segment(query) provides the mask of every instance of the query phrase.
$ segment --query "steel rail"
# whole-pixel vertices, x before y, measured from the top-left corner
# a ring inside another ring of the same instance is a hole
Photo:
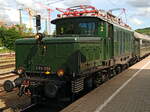
[[[14,64],[10,64],[6,65],[2,65],[1,64],[0,69],[4,69],[14,67],[16,65]]]
[[[8,63],[15,62],[15,60],[9,60],[5,61],[0,61],[0,64]]]

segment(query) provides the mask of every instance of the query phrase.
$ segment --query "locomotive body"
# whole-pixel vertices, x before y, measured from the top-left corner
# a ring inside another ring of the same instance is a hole
[[[15,87],[19,87],[19,95],[30,94],[33,102],[35,102],[40,98],[55,98],[59,99],[67,97],[71,98],[75,95],[85,90],[90,89],[99,85],[123,70],[123,69],[128,67],[140,59],[140,40],[135,37],[133,31],[105,20],[96,16],[79,16],[73,17],[59,18],[52,21],[53,24],[56,24],[56,37],[51,38],[47,37],[40,40],[40,41],[34,38],[26,39],[22,39],[16,40],[16,71],[19,75],[19,78],[16,79],[13,84],[8,81],[4,84],[5,85],[5,90],[10,91]],[[150,52],[148,50],[147,54]]]

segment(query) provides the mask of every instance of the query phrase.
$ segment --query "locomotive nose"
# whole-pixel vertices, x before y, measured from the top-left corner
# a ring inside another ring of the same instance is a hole
[[[57,94],[58,88],[57,84],[53,82],[49,82],[45,85],[44,89],[45,95],[49,98],[55,98]]]

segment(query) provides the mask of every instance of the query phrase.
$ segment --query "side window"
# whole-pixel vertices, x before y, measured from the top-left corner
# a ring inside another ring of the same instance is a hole
[[[87,18],[89,19],[83,18],[76,18],[72,19],[68,19],[64,20],[66,19],[62,20],[64,19],[57,21],[59,22],[54,23],[56,24],[56,36],[63,36],[61,37],[65,36],[64,37],[68,36],[66,37],[75,36],[83,37],[88,36],[86,37],[92,36],[90,37],[98,36],[98,20],[96,19],[91,19]],[[100,29],[104,31],[104,26],[103,28],[101,27],[103,29]]]
[[[77,30],[76,25],[77,24],[75,24],[71,21],[64,21],[62,22],[58,23],[60,22],[56,23],[56,31],[57,33],[56,34],[60,36],[67,35],[77,34],[76,33],[76,28]]]
[[[88,30],[87,31],[88,25],[85,23],[79,23],[79,28],[80,34],[85,34],[89,32],[87,32]]]
[[[96,34],[96,23],[94,22],[90,22],[92,23],[88,23],[88,30],[89,28],[88,33],[91,34]]]
[[[96,22],[89,22],[85,23],[79,23],[79,28],[78,31],[79,29],[79,34],[83,34],[94,35],[96,34]]]
[[[110,24],[108,24],[108,37],[111,37],[112,39],[113,35],[113,26]]]

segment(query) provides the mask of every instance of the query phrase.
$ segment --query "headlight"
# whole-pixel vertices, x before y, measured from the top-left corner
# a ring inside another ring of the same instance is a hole
[[[35,35],[35,38],[38,39],[40,38],[40,35],[36,34],[38,35]]]
[[[48,71],[44,73],[47,75],[52,74],[50,73],[52,72]]]
[[[25,68],[21,67],[16,70],[17,74],[21,75],[22,74],[23,74],[25,70],[23,69]]]
[[[44,34],[41,33],[37,33],[35,36],[36,39],[38,40],[42,40],[43,37],[44,39]]]
[[[59,69],[57,72],[57,75],[60,77],[64,75],[64,70],[63,69]]]

